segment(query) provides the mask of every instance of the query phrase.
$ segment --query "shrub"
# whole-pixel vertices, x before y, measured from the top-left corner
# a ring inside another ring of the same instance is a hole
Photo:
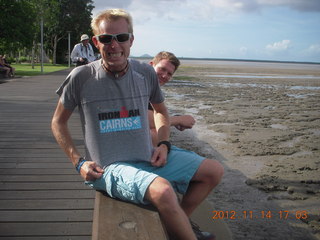
[[[22,55],[19,59],[19,62],[27,62],[28,61],[27,57],[23,56]]]

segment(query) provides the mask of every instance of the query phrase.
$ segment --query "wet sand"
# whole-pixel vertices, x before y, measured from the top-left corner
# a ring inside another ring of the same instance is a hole
[[[196,118],[197,124],[193,129],[182,132],[173,129],[172,136],[174,144],[194,151],[210,158],[215,158],[221,161],[225,168],[225,175],[222,182],[208,198],[216,210],[221,211],[219,217],[224,219],[229,226],[235,239],[291,239],[320,239],[320,96],[320,65],[313,65],[276,63],[218,62],[183,61],[173,80],[163,88],[167,99],[167,104],[172,114],[190,114]]]

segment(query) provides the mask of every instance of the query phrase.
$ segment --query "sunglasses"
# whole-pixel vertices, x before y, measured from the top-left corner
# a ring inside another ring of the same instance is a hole
[[[96,37],[98,41],[104,44],[110,44],[114,38],[119,43],[123,43],[129,40],[132,34],[130,33],[121,33],[119,34],[105,34],[97,35]]]

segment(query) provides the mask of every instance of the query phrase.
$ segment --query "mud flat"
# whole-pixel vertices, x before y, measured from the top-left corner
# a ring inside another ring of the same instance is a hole
[[[182,132],[174,130],[172,135],[175,145],[195,151],[206,156],[219,159],[225,167],[225,175],[222,182],[208,198],[214,206],[214,210],[220,211],[220,217],[227,222],[235,239],[291,239],[320,239],[320,73],[320,65],[312,64],[210,61],[182,61],[182,65],[171,82],[163,88],[167,99],[167,103],[172,114],[190,114],[196,118],[197,124],[193,129]]]

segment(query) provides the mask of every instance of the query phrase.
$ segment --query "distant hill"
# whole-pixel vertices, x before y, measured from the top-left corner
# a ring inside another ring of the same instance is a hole
[[[144,54],[140,56],[136,56],[130,55],[130,58],[145,59],[151,59],[154,57],[148,54]]]
[[[144,54],[139,57],[141,58],[153,58],[153,56],[151,56],[148,54]]]

